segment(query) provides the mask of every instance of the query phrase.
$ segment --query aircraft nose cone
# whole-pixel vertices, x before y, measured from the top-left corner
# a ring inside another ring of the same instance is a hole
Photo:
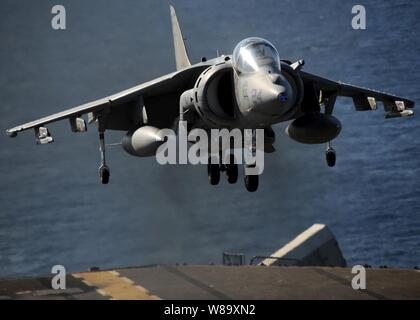
[[[284,91],[280,93],[279,92],[278,99],[280,102],[286,102],[287,100],[287,95],[285,91]]]
[[[276,100],[281,102],[285,102],[287,99],[286,89],[283,84],[285,84],[281,75],[277,73],[273,73],[268,75],[268,79],[269,79],[271,83],[270,88],[270,90],[269,90],[272,95],[273,100]]]
[[[262,91],[260,103],[255,105],[255,110],[262,113],[273,115],[279,113],[284,105],[287,101],[287,90],[284,86],[272,83],[266,85]]]
[[[271,88],[268,90],[270,96],[273,101],[277,100],[282,102],[286,100],[287,96],[287,92],[286,88],[282,85],[277,84],[273,84],[269,87]]]
[[[274,73],[273,74],[269,74],[268,77],[273,84],[277,84],[277,85],[281,84],[282,80],[282,78],[280,74]]]
[[[267,73],[259,77],[257,74],[254,79],[253,87],[258,88],[250,92],[255,92],[257,93],[251,96],[252,106],[249,110],[251,110],[262,115],[271,117],[273,119],[278,116],[282,115],[288,111],[293,104],[293,92],[291,87],[287,80],[280,74],[272,73],[267,75]]]
[[[274,83],[265,83],[264,88],[265,94],[267,99],[275,100],[279,98],[280,95],[285,93],[286,92],[286,88],[283,85],[283,83],[276,83],[272,82]]]

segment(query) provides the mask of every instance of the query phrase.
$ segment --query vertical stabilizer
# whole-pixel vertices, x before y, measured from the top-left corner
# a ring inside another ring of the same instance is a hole
[[[175,53],[176,65],[176,69],[179,70],[190,66],[191,64],[189,60],[181,30],[179,24],[174,7],[170,6],[172,29],[174,45]]]

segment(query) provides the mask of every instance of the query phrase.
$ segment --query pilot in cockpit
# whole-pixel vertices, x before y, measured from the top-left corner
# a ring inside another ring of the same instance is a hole
[[[278,52],[272,44],[265,39],[253,37],[242,40],[235,48],[233,54],[233,64],[237,71],[241,73],[252,73],[265,68],[271,71],[273,70],[279,73],[280,69],[280,60]]]

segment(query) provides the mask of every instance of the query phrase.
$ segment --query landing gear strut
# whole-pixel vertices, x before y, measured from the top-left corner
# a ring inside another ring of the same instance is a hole
[[[219,183],[220,179],[220,167],[219,163],[212,163],[212,158],[210,157],[208,161],[208,166],[207,164],[208,172],[208,178],[211,185],[216,185]]]
[[[104,133],[105,132],[101,131],[99,133],[100,147],[101,159],[101,163],[98,171],[100,179],[102,184],[108,184],[110,175],[110,170],[108,166],[106,165],[105,156],[105,148]]]
[[[325,114],[328,115],[332,115],[333,110],[336,99],[336,95],[335,94],[324,97],[321,96],[323,96],[322,91],[320,92],[321,98],[320,96],[320,101],[324,101],[325,110]],[[330,167],[334,167],[336,162],[336,155],[335,151],[332,146],[332,142],[328,140],[326,152],[325,153],[327,165]]]
[[[252,168],[256,169],[256,165],[255,163],[251,165],[247,164],[245,166],[245,175],[244,180],[246,189],[250,192],[254,192],[258,189],[259,181],[259,175],[257,174],[246,174],[249,173],[247,169]],[[252,129],[251,138],[251,143],[247,146],[248,150],[252,155],[254,158],[256,155],[257,150],[256,143],[256,131]]]
[[[237,182],[238,178],[238,164],[235,163],[235,156],[232,154],[230,154],[230,159],[229,164],[227,164],[225,165],[225,169],[227,177],[228,182],[231,184],[233,184]]]
[[[327,145],[326,153],[325,151],[327,165],[330,167],[334,167],[336,162],[336,153],[334,149],[332,148],[332,144],[330,140]]]

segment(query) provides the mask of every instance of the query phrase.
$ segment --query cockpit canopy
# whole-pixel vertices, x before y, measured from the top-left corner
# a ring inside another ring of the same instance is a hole
[[[262,67],[267,66],[273,68],[278,71],[280,71],[280,60],[278,52],[272,44],[266,40],[261,38],[255,37],[250,37],[252,38],[247,38],[238,43],[233,52],[233,64],[237,71],[244,73],[250,73],[258,71]]]

